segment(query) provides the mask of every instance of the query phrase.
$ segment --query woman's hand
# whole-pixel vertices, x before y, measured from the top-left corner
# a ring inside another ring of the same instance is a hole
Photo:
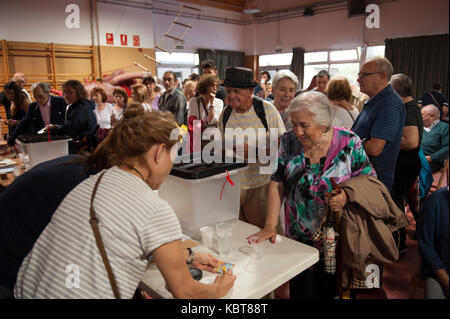
[[[216,288],[216,294],[215,298],[219,298],[225,296],[232,287],[233,287],[236,277],[233,273],[231,269],[229,269],[226,273],[221,276],[219,274],[216,278],[213,284]]]
[[[328,202],[330,209],[335,212],[340,210],[341,209],[346,205],[347,201],[347,197],[345,192],[343,191],[340,192],[340,193],[334,196],[330,197],[331,195],[326,193],[325,198]]]
[[[251,240],[252,238],[256,238],[256,243],[259,243],[269,238],[271,243],[275,243],[277,233],[276,230],[276,226],[272,225],[265,225],[264,229],[247,237],[247,240]]]
[[[210,272],[214,272],[213,269],[217,266],[218,260],[218,259],[211,255],[207,253],[195,253],[194,258],[192,265],[197,268],[201,270],[205,270]]]

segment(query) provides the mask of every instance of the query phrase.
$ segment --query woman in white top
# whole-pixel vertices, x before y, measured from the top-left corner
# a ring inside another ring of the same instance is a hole
[[[114,106],[113,110],[113,114],[111,117],[111,124],[114,126],[117,122],[123,118],[123,112],[125,111],[128,101],[128,96],[125,90],[124,90],[120,88],[116,88],[113,92],[113,98],[115,103]]]
[[[113,105],[109,103],[106,103],[107,97],[105,92],[102,88],[98,87],[94,87],[91,92],[91,99],[95,104],[95,108],[94,112],[96,116],[97,123],[101,129],[107,129],[107,130],[111,129],[111,115],[113,115]]]
[[[218,123],[219,117],[223,109],[223,101],[215,97],[218,85],[218,80],[216,76],[211,74],[207,74],[202,76],[197,84],[197,92],[198,96],[194,97],[189,100],[188,111],[188,123],[191,123],[195,119],[203,121],[203,127],[212,126],[217,127]]]
[[[99,145],[87,161],[101,172],[86,179],[68,194],[53,215],[51,220],[20,267],[15,288],[15,297],[39,299],[60,298],[132,298],[151,257],[162,274],[169,290],[175,298],[220,298],[227,294],[234,284],[235,277],[230,270],[222,276],[217,276],[212,284],[203,284],[193,279],[186,263],[198,264],[201,269],[211,270],[218,265],[218,260],[209,254],[190,252],[190,258],[181,243],[182,234],[178,219],[171,207],[155,193],[171,170],[177,151],[177,140],[171,140],[171,132],[178,127],[172,114],[160,112],[146,112],[140,107],[129,106],[122,121],[118,122],[104,142]],[[97,223],[118,293],[113,294],[113,286],[104,265],[93,229]],[[91,200],[96,222],[90,224]],[[77,271],[80,275],[78,283],[72,273]]]
[[[146,86],[142,84],[136,84],[131,87],[132,94],[132,98],[134,102],[139,103],[143,106],[146,111],[152,111],[152,108],[149,102],[149,95],[148,90]]]
[[[354,122],[358,116],[359,112],[357,108],[350,104],[350,102],[352,95],[352,90],[349,81],[344,77],[334,77],[327,83],[326,93],[331,103],[332,123],[333,126],[337,126],[349,129],[352,127]]]

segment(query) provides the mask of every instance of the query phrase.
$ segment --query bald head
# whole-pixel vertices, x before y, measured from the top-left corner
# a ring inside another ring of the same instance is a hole
[[[393,68],[391,63],[387,59],[379,57],[376,57],[365,62],[362,66],[358,75],[358,82],[360,86],[360,90],[371,98],[372,98],[384,89],[388,84],[392,76],[393,72]]]

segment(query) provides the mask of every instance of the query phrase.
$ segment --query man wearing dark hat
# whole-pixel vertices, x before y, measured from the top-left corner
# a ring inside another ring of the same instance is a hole
[[[242,152],[248,164],[248,169],[241,173],[240,212],[240,219],[262,228],[265,226],[267,206],[267,189],[273,167],[268,168],[266,175],[261,173],[261,168],[265,168],[273,163],[261,163],[262,151],[267,155],[266,148],[270,148],[267,140],[265,148],[258,147],[254,153],[252,149],[257,146],[252,142],[248,133],[254,132],[258,142],[261,137],[256,134],[265,134],[262,138],[269,139],[271,130],[276,128],[278,139],[286,130],[278,110],[272,104],[253,95],[254,87],[258,85],[254,80],[253,70],[239,67],[227,67],[225,76],[224,85],[229,105],[224,108],[219,120],[219,128],[223,134],[226,129],[232,128],[237,142],[233,149],[238,157]],[[243,134],[243,143],[239,143],[238,134]],[[228,135],[224,134],[226,140]],[[270,225],[275,227],[278,225]]]

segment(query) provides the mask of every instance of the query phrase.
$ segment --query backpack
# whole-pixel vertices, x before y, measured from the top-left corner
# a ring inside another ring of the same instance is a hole
[[[269,131],[268,126],[266,119],[266,116],[263,104],[263,100],[261,98],[254,96],[253,99],[253,106],[256,113],[258,117],[261,121],[267,132]],[[226,123],[227,123],[232,111],[232,107],[228,105],[228,106],[225,107],[223,116],[222,120],[223,130],[225,133]]]

